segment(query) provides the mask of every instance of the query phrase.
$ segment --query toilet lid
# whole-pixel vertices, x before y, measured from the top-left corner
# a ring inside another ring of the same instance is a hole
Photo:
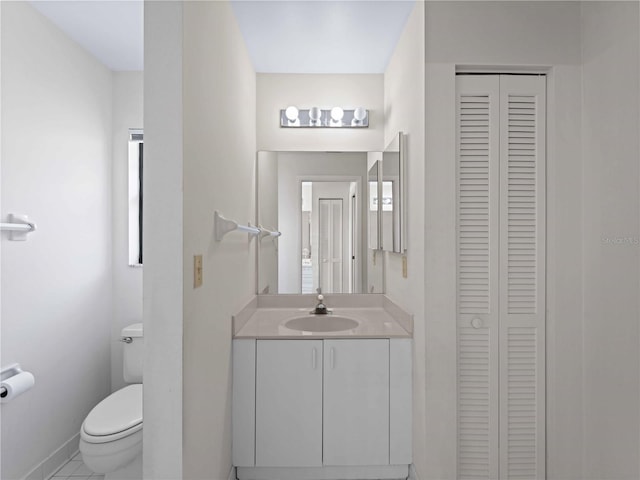
[[[132,429],[136,431],[142,427],[142,422],[143,418],[142,411],[143,406],[142,395],[142,384],[134,384],[123,388],[111,394],[94,407],[86,418],[83,424],[83,433],[93,437],[99,437],[110,436],[127,431]]]

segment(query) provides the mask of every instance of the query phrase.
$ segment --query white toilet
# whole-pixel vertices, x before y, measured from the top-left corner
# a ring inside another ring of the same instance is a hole
[[[142,476],[142,459],[143,397],[142,382],[143,360],[143,331],[142,322],[126,326],[121,333],[124,342],[123,353],[124,380],[131,384],[111,394],[94,407],[83,422],[81,429],[81,436],[79,448],[84,462],[88,468],[97,473],[105,474],[105,480],[140,480]]]

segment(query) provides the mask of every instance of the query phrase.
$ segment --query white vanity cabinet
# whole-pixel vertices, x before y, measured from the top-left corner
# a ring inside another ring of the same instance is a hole
[[[343,478],[347,468],[386,468],[406,466],[411,463],[411,339],[364,338],[360,339],[313,339],[307,340],[235,339],[233,345],[233,463],[238,469],[238,478],[267,478],[271,475],[287,478],[287,469],[291,467],[291,475],[302,475],[301,467],[323,469],[322,478]],[[386,478],[383,470],[376,478]]]
[[[322,358],[323,340],[258,340],[256,355],[256,376],[255,465],[271,467],[286,466],[322,466],[322,401],[323,397],[322,378]]]
[[[324,465],[389,465],[389,339],[360,339],[358,340],[324,340],[323,437],[324,441],[323,460]]]
[[[385,339],[367,340],[258,340],[256,347],[256,402],[255,465],[267,467],[341,465],[376,465],[389,464],[389,341]]]

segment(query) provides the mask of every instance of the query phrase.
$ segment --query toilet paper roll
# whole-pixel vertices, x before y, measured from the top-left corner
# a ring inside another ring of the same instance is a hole
[[[0,383],[0,387],[4,387],[6,390],[6,395],[2,396],[0,400],[3,404],[10,401],[17,396],[32,388],[35,383],[35,379],[32,373],[28,372],[22,372],[1,382]]]

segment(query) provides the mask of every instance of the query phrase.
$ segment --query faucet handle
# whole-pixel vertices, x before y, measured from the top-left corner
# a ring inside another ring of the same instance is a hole
[[[321,286],[320,288],[319,286],[316,290],[316,291],[318,294],[322,294]]]

